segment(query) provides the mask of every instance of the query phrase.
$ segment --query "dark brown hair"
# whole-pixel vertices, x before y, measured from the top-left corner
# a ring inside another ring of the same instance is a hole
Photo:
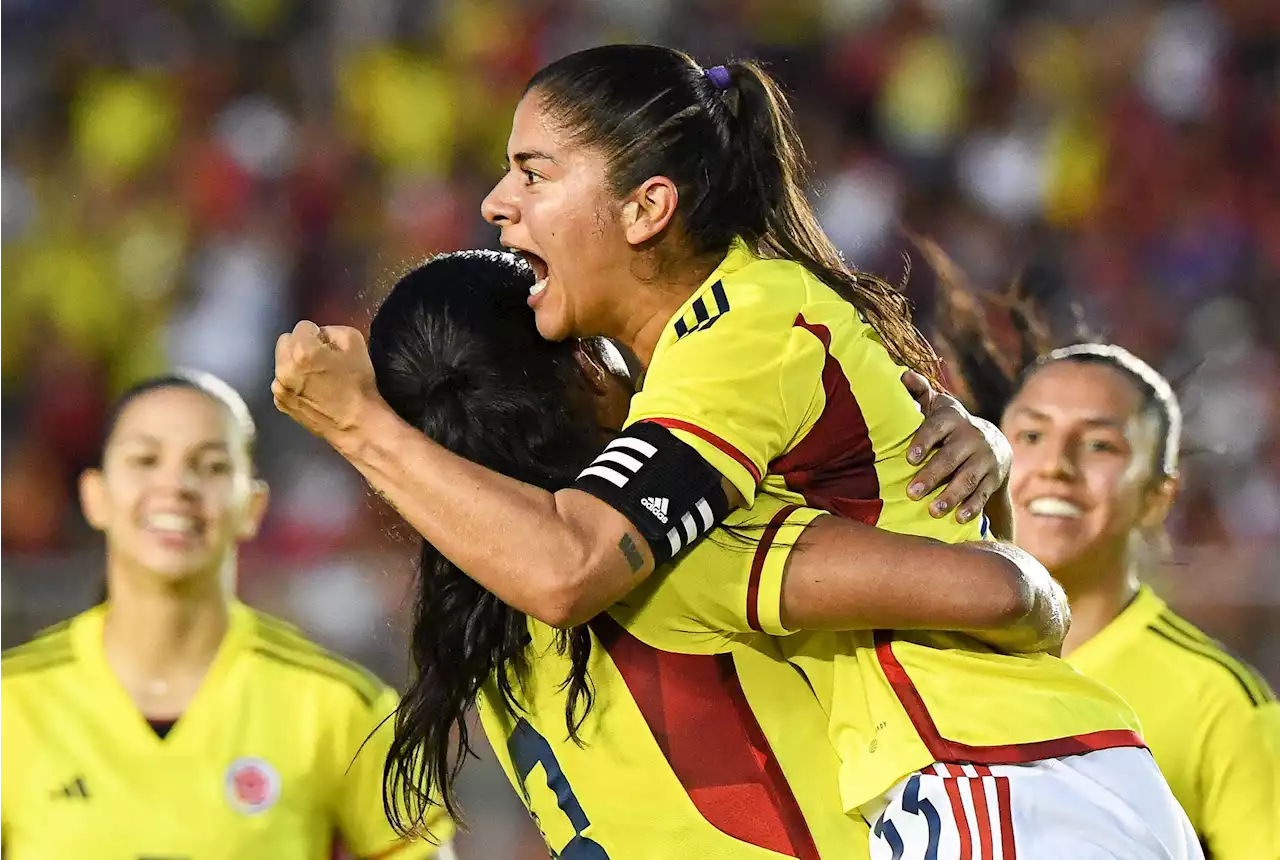
[[[599,449],[595,426],[574,410],[575,388],[581,384],[572,341],[548,342],[540,337],[526,299],[535,275],[526,263],[513,255],[479,250],[439,255],[401,277],[379,308],[370,328],[369,350],[379,393],[400,417],[445,448],[487,468],[552,492],[568,486]],[[471,750],[467,718],[485,683],[492,682],[499,701],[490,703],[515,715],[520,709],[517,693],[532,660],[528,618],[474,581],[424,539],[421,545],[410,645],[414,676],[396,712],[394,737],[384,768],[384,807],[390,821],[402,834],[423,829],[430,807],[441,803],[456,821],[460,819],[453,786]],[[584,626],[557,632],[557,645],[571,663],[566,681],[566,731],[572,738],[591,708],[593,693],[587,670],[591,649],[590,633]]]

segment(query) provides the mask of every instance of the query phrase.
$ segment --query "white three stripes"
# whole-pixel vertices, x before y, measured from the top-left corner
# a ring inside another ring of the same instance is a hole
[[[694,510],[698,515],[699,522],[696,522],[692,512],[683,514],[679,522],[679,526],[671,528],[666,535],[673,559],[683,546],[692,541],[700,534],[709,530],[713,524],[713,516],[709,503],[703,497],[694,505]],[[680,534],[683,528],[684,535]]]
[[[620,437],[609,443],[601,454],[585,469],[580,473],[579,477],[593,476],[607,481],[622,489],[657,451],[655,445],[630,437]],[[714,524],[712,510],[706,499],[702,498],[696,502],[692,511],[684,513],[667,533],[666,537],[673,557],[686,545],[711,528]]]
[[[656,447],[642,440],[626,437],[620,437],[610,442],[602,453],[577,477],[594,476],[610,482],[620,488],[624,487],[629,481],[656,452]],[[642,459],[625,452],[620,449],[628,449]]]

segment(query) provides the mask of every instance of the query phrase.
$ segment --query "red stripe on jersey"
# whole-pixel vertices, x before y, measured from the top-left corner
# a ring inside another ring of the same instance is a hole
[[[769,472],[783,477],[789,489],[802,495],[808,505],[873,526],[877,523],[883,507],[875,464],[875,455],[865,418],[839,361],[831,355],[831,334],[826,326],[808,323],[800,314],[793,324],[810,332],[822,343],[826,354],[821,380],[825,396],[824,410],[807,434],[788,452],[770,464]]]
[[[800,506],[787,504],[774,515],[762,534],[754,554],[748,583],[746,615],[751,630],[761,631],[758,608],[759,587],[763,569],[769,551],[779,529],[789,515]]]
[[[1011,808],[1010,779],[1005,776],[995,777],[997,801],[999,813],[1003,860],[1016,860],[1016,849]]]
[[[758,485],[762,478],[759,468],[744,454],[732,445],[714,434],[692,423],[677,419],[667,418],[648,418],[644,420],[672,429],[679,429],[690,433],[710,443],[742,465],[750,474],[754,482]]]
[[[946,769],[951,778],[944,778],[944,783],[950,802],[957,829],[959,840],[959,855],[958,860],[972,860],[972,836],[960,790],[960,784],[957,777],[964,777],[963,770],[957,765],[948,763],[940,765]]]
[[[990,775],[990,769],[984,766],[978,766],[976,770],[978,775],[968,779],[974,804],[979,840],[979,854],[980,860],[994,860],[994,856],[991,814],[986,795],[984,777]]]
[[[735,839],[803,860],[818,860],[819,854],[800,808],[744,694],[731,655],[688,655],[654,649],[635,638],[605,614],[592,621],[591,627],[613,660],[673,771],[701,815],[716,828]]]
[[[924,744],[937,762],[966,762],[978,764],[1023,764],[1041,760],[1082,754],[1103,749],[1133,747],[1146,749],[1146,745],[1138,733],[1127,729],[1113,729],[1042,741],[1002,745],[970,745],[946,739],[940,733],[915,685],[892,651],[891,631],[877,630],[875,634],[875,650],[882,670]]]

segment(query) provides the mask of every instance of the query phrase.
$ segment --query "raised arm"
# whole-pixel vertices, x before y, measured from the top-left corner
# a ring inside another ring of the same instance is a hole
[[[593,493],[572,488],[553,492],[504,476],[453,454],[401,420],[378,395],[364,340],[357,330],[340,326],[320,329],[306,321],[278,341],[273,389],[278,408],[333,445],[402,516],[423,536],[475,580],[515,608],[556,627],[583,623],[627,594],[655,569],[655,546],[661,563],[687,547],[741,502],[741,495],[694,450],[657,423],[643,422],[630,430],[631,447],[611,445],[587,471],[595,470]],[[986,470],[999,470],[999,457],[972,454],[983,446],[972,427],[959,422],[925,470],[947,460],[957,445],[969,452],[959,461],[986,463]]]
[[[632,590],[655,568],[653,551],[625,511],[577,488],[552,492],[506,476],[455,455],[400,419],[377,393],[373,370],[362,335],[348,326],[319,328],[305,321],[277,341],[276,378],[271,387],[277,407],[312,432],[329,442],[422,536],[471,577],[512,606],[555,627],[582,623]],[[704,466],[701,484],[685,480],[680,491],[713,497],[717,521],[731,504],[719,475]],[[677,461],[658,465],[659,471],[677,468],[697,455],[672,445],[665,453]],[[623,450],[616,457],[636,459]]]

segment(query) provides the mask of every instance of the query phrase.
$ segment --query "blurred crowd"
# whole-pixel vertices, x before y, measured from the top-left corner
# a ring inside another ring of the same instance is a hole
[[[141,0],[8,0],[3,6],[3,153],[2,474],[6,645],[36,622],[80,608],[92,591],[96,543],[77,513],[74,476],[97,457],[107,405],[130,382],[175,364],[212,370],[244,393],[260,421],[259,467],[274,490],[271,514],[244,567],[242,590],[386,672],[401,672],[396,619],[404,604],[408,551],[391,518],[340,460],[273,411],[268,388],[275,337],[300,318],[358,325],[399,270],[430,252],[493,245],[496,235],[479,217],[479,201],[500,173],[510,114],[530,73],[552,58],[603,41],[653,41],[685,48],[707,64],[743,56],[763,58],[790,89],[820,184],[819,208],[828,231],[858,267],[903,279],[904,226],[938,241],[981,288],[996,290],[1018,275],[1064,318],[1078,304],[1093,327],[1150,360],[1176,380],[1187,412],[1184,494],[1174,518],[1173,602],[1266,667],[1280,665],[1274,556],[1280,548],[1280,5],[1271,0],[1148,2],[1140,0]],[[929,273],[917,264],[907,285],[927,330],[933,296]]]

